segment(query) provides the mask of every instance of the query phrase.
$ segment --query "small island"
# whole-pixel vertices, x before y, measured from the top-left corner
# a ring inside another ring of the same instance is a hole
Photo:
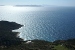
[[[23,25],[15,23],[15,22],[4,21],[0,21],[0,50],[75,50],[75,39],[61,40],[57,40],[53,42],[45,41],[46,40],[41,40],[37,39],[24,41],[23,39],[18,37],[19,32],[13,32],[12,30],[18,29],[22,27]]]
[[[42,5],[14,5],[17,7],[42,7]]]

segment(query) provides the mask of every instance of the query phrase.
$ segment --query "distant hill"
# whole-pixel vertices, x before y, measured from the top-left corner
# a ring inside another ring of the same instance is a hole
[[[0,5],[0,6],[4,6],[5,5]]]
[[[14,6],[21,7],[42,7],[42,5],[16,5]]]

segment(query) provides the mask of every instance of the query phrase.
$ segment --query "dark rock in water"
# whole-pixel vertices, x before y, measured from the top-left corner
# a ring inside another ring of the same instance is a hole
[[[18,29],[24,25],[21,25],[14,22],[2,21],[0,21],[0,29],[2,32],[2,30],[4,31],[8,31]]]

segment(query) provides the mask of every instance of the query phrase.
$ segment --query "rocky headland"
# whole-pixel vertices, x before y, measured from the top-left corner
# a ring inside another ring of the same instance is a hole
[[[41,40],[37,39],[24,41],[24,40],[18,37],[19,32],[13,32],[12,30],[18,29],[23,26],[23,25],[15,23],[15,22],[4,21],[0,21],[0,50],[75,50],[75,39],[61,40],[57,40],[53,42],[45,41],[46,40]]]

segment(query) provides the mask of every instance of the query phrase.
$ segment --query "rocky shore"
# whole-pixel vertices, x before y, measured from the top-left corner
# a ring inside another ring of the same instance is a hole
[[[36,39],[32,40],[22,41],[24,40],[18,37],[19,32],[12,32],[12,30],[18,29],[24,25],[21,25],[14,22],[2,21],[0,21],[0,50],[75,50],[75,39],[61,40],[57,40],[53,42],[51,42],[43,40]]]

